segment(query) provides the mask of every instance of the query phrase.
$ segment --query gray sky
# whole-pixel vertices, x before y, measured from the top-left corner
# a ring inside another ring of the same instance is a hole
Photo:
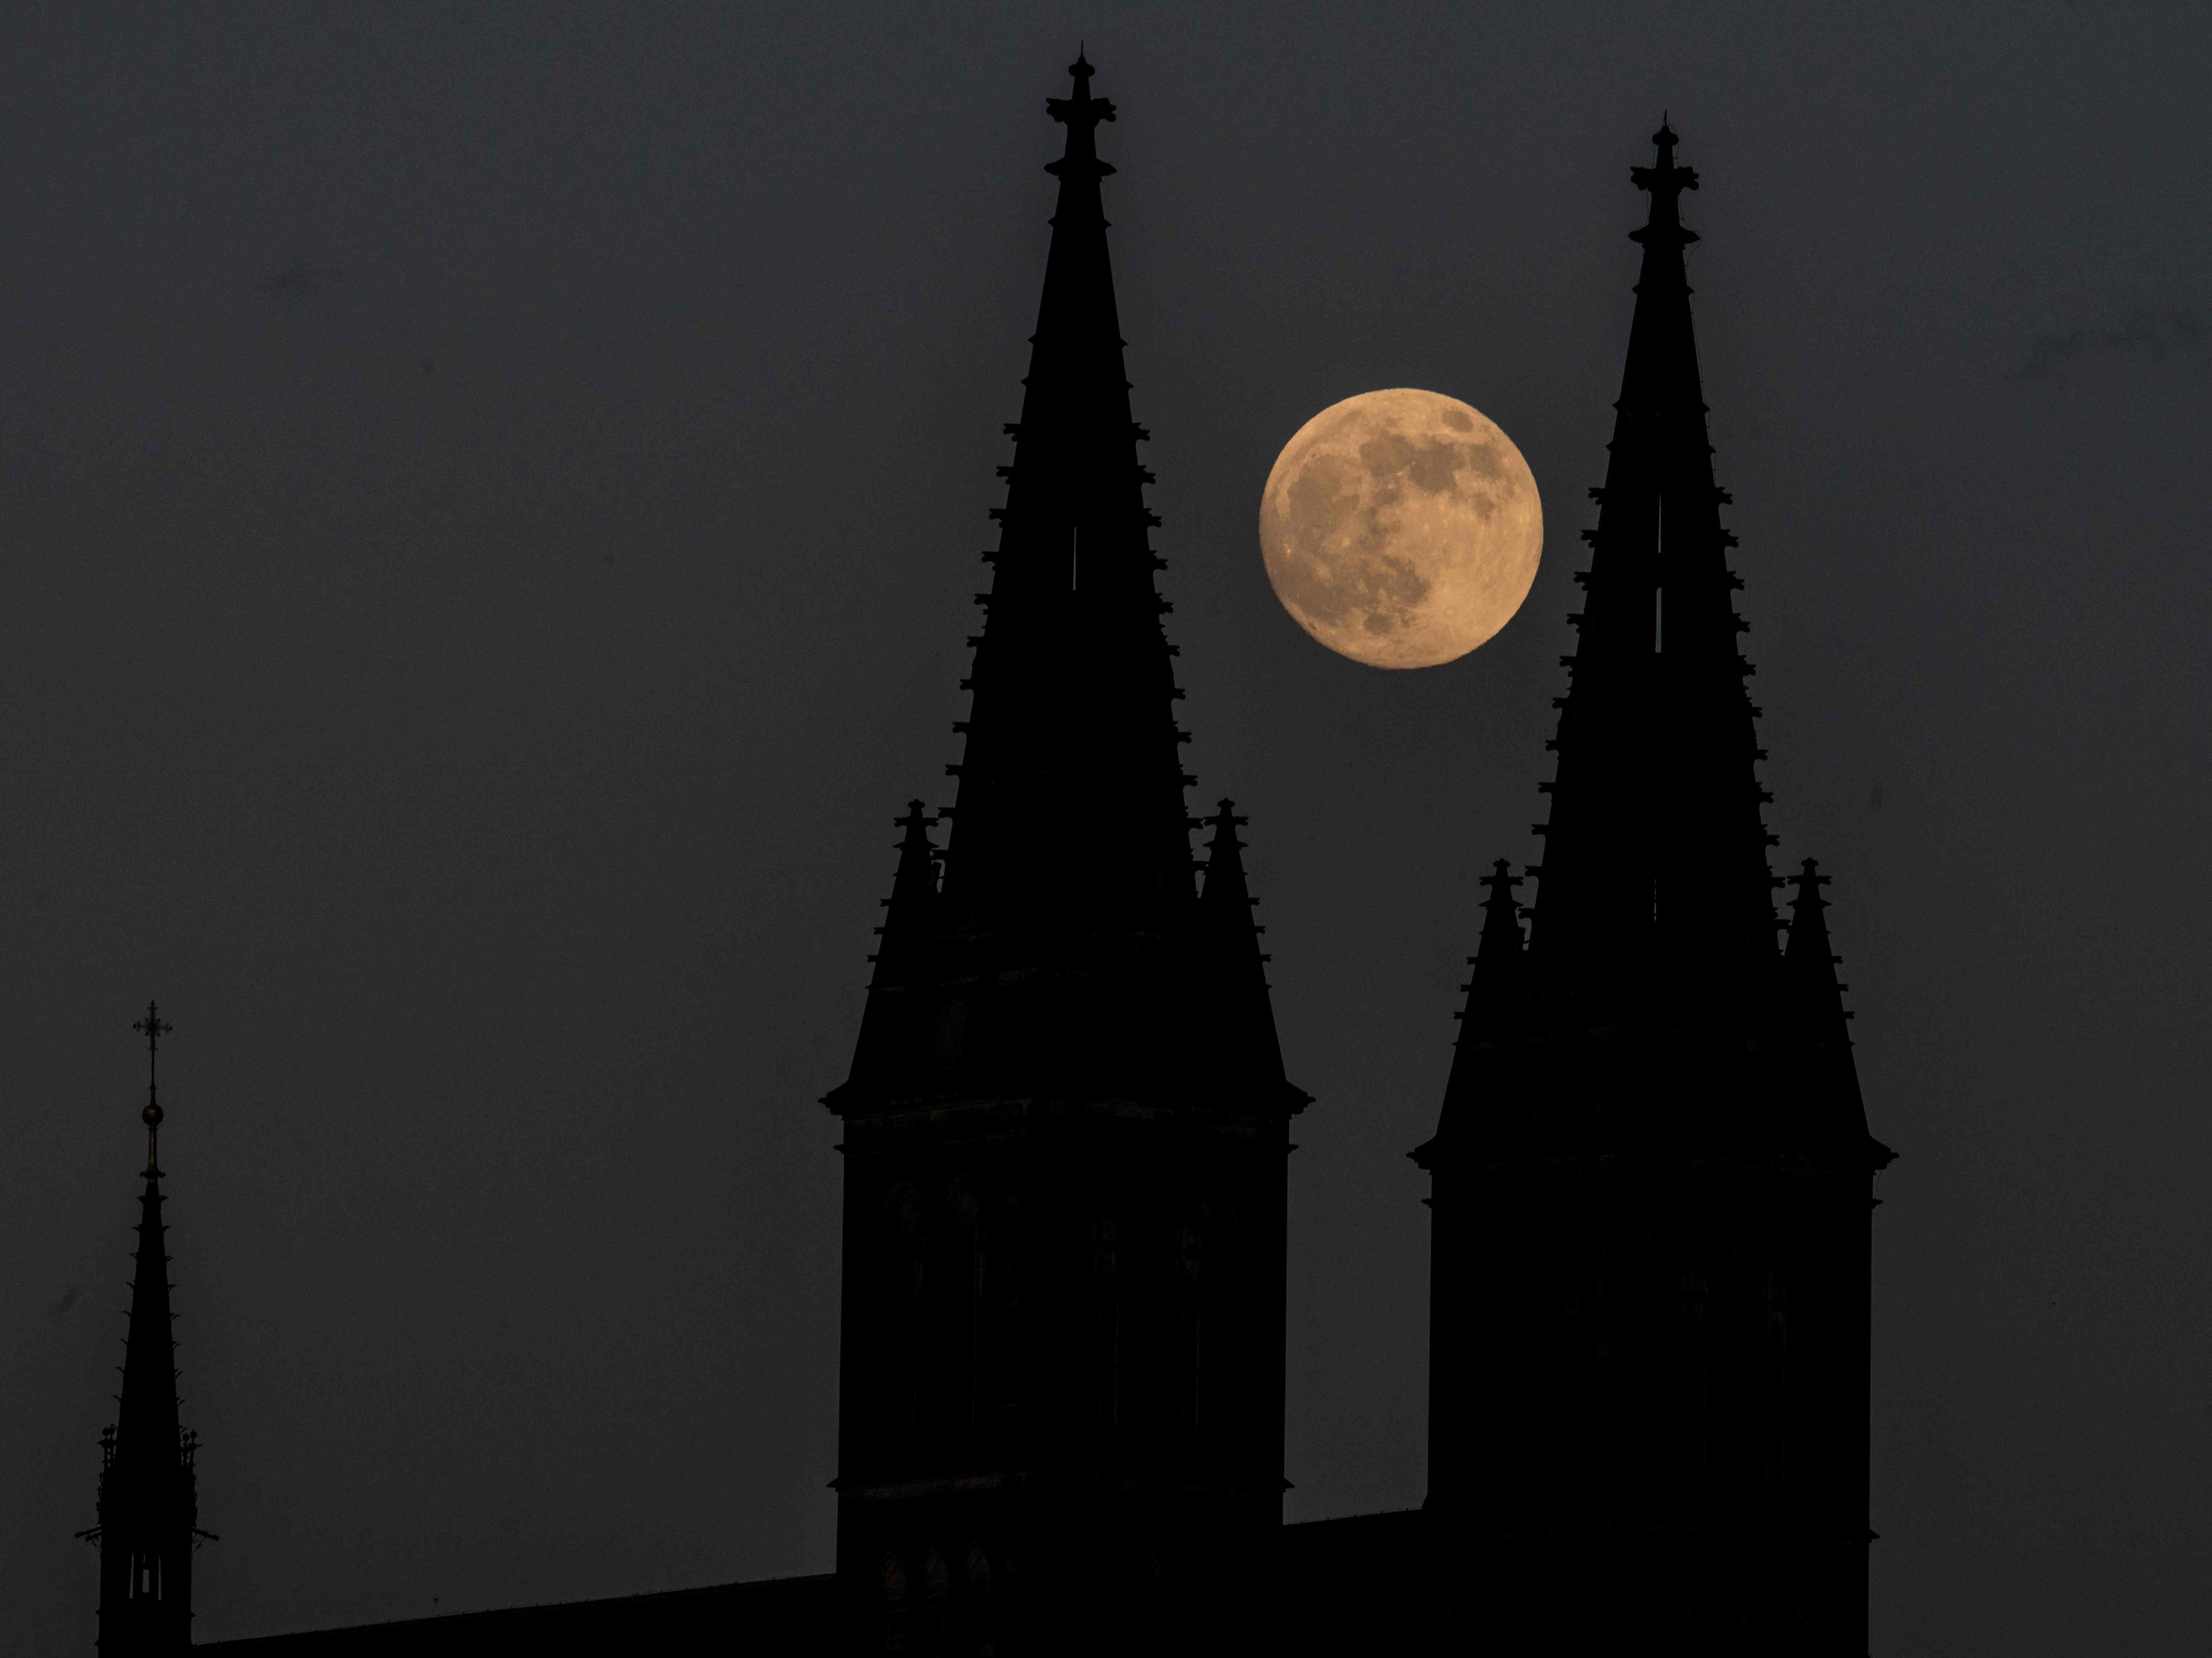
[[[25,1651],[89,1649],[96,1447],[123,1324],[143,1061],[130,1022],[161,998],[185,1419],[204,1435],[200,1637],[827,1569],[831,1556],[839,1167],[818,1096],[843,1077],[902,803],[947,801],[957,691],[1046,248],[1052,96],[1080,35],[1123,117],[1102,137],[1136,414],[1147,425],[1199,803],[1239,799],[1291,1075],[1316,1095],[1292,1163],[1289,1471],[1293,1518],[1417,1503],[1425,1437],[1426,1213],[1407,1151],[1432,1127],[1487,860],[1530,861],[1572,589],[1625,347],[1641,204],[1626,176],[1666,108],[1706,183],[1686,208],[1719,477],[1733,493],[1778,853],[1829,868],[1873,1129],[1901,1151],[1876,1221],[1875,1631],[1881,1654],[2198,1653],[2212,1642],[2206,994],[2212,209],[2199,84],[2212,27],[2187,7],[842,8],[347,6],[14,9],[0,18],[0,1604]],[[1521,618],[1460,665],[1393,676],[1329,657],[1274,604],[1254,535],[1258,493],[1279,446],[1326,404],[1395,384],[1462,397],[1514,436],[1545,492],[1547,558]]]

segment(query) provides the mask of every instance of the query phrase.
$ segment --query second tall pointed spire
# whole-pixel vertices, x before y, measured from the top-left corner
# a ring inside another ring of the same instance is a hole
[[[1592,492],[1600,507],[1583,612],[1571,618],[1581,633],[1556,744],[1560,756],[1530,941],[1536,968],[1553,987],[1586,1000],[1597,1023],[1616,1023],[1625,1008],[1659,996],[1744,1011],[1775,959],[1775,926],[1755,731],[1732,594],[1741,586],[1727,561],[1735,538],[1719,521],[1727,495],[1715,484],[1682,250],[1697,237],[1680,222],[1680,194],[1698,187],[1696,172],[1674,161],[1675,134],[1662,124],[1654,166],[1632,168],[1632,181],[1651,198],[1647,225],[1632,234],[1644,252],[1605,485]]]

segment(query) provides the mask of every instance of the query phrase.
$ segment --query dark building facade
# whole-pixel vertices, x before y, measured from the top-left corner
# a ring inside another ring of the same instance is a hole
[[[1754,721],[1730,571],[1691,322],[1679,197],[1698,183],[1662,125],[1656,164],[1632,174],[1651,197],[1634,319],[1588,571],[1569,692],[1559,700],[1558,769],[1526,937],[1506,864],[1496,867],[1437,1134],[1413,1155],[1433,1177],[1430,1515],[1501,1592],[1486,1604],[1564,1638],[1701,1652],[1862,1653],[1865,1651],[1871,1180],[1893,1155],[1869,1135],[1813,863],[1798,877],[1786,950],[1778,948]]]
[[[955,805],[907,811],[850,1075],[823,1100],[841,1125],[845,1170],[836,1571],[823,1576],[223,1643],[262,1655],[488,1651],[555,1638],[580,1649],[1008,1655],[1201,1650],[1858,1654],[1865,1651],[1869,1181],[1891,1155],[1868,1135],[1814,869],[1807,863],[1779,944],[1754,729],[1692,334],[1674,135],[1635,179],[1653,197],[1635,319],[1558,743],[1559,768],[1533,909],[1498,865],[1437,1134],[1413,1155],[1433,1179],[1431,1490],[1422,1510],[1282,1525],[1287,1131],[1309,1099],[1285,1078],[1234,808],[1188,817],[1173,677],[1108,254],[1096,134],[1115,114],[1079,58],[1071,95],[1048,106],[1066,132],[1046,279],[975,654]]]

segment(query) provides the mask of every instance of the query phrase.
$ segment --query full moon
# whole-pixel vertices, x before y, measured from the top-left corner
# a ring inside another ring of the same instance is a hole
[[[1436,392],[1404,388],[1374,391],[1339,402],[1310,419],[1284,447],[1267,482],[1260,513],[1260,537],[1268,577],[1285,609],[1318,641],[1346,657],[1378,668],[1431,667],[1460,658],[1494,636],[1516,613],[1533,586],[1542,544],[1541,507],[1534,477],[1517,447],[1495,423],[1467,404]]]

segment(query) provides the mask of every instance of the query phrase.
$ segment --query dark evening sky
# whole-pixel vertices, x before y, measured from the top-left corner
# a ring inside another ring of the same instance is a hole
[[[1066,8],[410,7],[10,8],[0,22],[0,1599],[16,1650],[88,1651],[96,1584],[88,1527],[123,1321],[144,1059],[130,1023],[160,997],[185,1417],[203,1435],[200,1638],[828,1569],[832,1545],[839,1165],[820,1095],[843,1078],[903,802],[947,803],[965,650],[1041,279],[1059,135],[1044,114],[1080,36],[1122,118],[1102,133],[1116,268],[1200,804],[1239,800],[1291,1077],[1316,1095],[1292,1157],[1288,1467],[1293,1519],[1418,1504],[1425,1436],[1426,1218],[1408,1151],[1433,1127],[1488,860],[1531,861],[1572,592],[1623,356],[1643,203],[1627,179],[1665,108],[1705,185],[1685,207],[1719,477],[1732,490],[1779,867],[1822,859],[1874,1132],[1899,1150],[1875,1224],[1874,1626],[1881,1654],[2198,1653],[2212,1643],[2212,1133],[2205,1076],[2212,681],[2212,187],[2199,129],[2212,23],[2185,7]],[[1280,444],[1328,403],[1398,384],[1463,398],[1515,437],[1544,491],[1547,556],[1522,616],[1458,665],[1389,675],[1326,654],[1273,602],[1254,534],[1259,491]]]

